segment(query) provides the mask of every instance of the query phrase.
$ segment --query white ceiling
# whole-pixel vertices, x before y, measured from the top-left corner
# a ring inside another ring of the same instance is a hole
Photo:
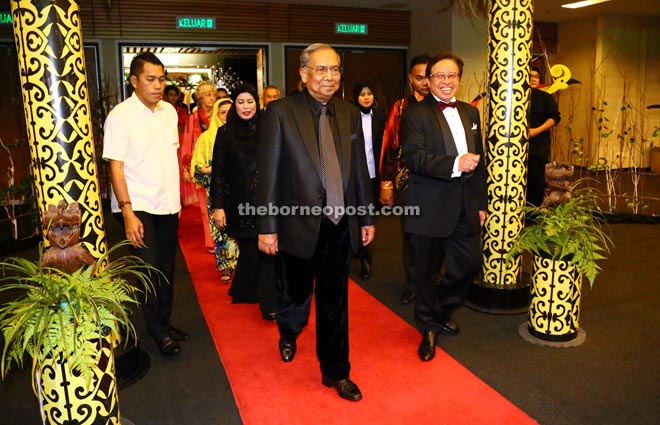
[[[593,16],[604,15],[652,16],[660,17],[660,0],[615,0],[579,9],[570,9],[562,8],[561,4],[573,2],[578,0],[534,0],[534,19],[543,22],[561,22]],[[266,2],[295,4],[368,8],[398,10],[422,10],[439,11],[448,7],[455,6],[468,0],[260,0]],[[469,0],[474,3],[481,3],[481,0]]]

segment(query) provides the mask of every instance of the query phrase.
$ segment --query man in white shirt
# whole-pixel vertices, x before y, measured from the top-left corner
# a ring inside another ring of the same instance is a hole
[[[180,209],[179,177],[177,155],[179,144],[177,125],[177,114],[173,106],[162,99],[165,83],[165,71],[162,62],[152,53],[142,53],[133,58],[130,68],[130,81],[134,91],[132,96],[112,109],[105,121],[103,159],[109,161],[112,188],[111,207],[114,216],[122,223],[128,240],[133,244],[132,253],[162,272],[162,276],[151,275],[155,293],[147,295],[142,307],[149,334],[153,337],[160,351],[167,356],[179,355],[181,347],[178,341],[188,339],[189,335],[173,327],[170,323],[173,301],[173,281],[177,248],[178,216]]]

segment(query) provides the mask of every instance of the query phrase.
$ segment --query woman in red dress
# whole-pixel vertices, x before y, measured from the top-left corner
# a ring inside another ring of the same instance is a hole
[[[190,175],[190,163],[195,144],[199,136],[209,128],[214,104],[217,99],[216,84],[206,81],[199,84],[195,93],[195,98],[197,106],[190,115],[184,132],[180,152],[183,179],[184,181],[181,189],[182,205],[186,206],[205,202],[205,196],[199,197],[197,193],[198,190],[204,191],[203,188],[198,189],[192,181]],[[212,248],[213,244],[209,241],[208,248]]]

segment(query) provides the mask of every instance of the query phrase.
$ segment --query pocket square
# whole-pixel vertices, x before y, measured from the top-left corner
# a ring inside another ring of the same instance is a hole
[[[473,123],[471,130],[477,130],[477,123]]]

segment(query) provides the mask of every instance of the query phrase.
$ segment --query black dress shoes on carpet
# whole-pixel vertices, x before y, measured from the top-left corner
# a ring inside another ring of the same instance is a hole
[[[431,331],[427,331],[423,333],[423,337],[418,349],[418,353],[419,357],[422,361],[430,361],[435,357],[436,349],[437,334]]]
[[[450,319],[444,319],[446,320],[442,321],[440,325],[443,332],[447,333],[451,335],[456,335],[460,332],[460,328],[458,324]]]
[[[331,379],[323,375],[322,380],[322,384],[327,387],[335,388],[337,392],[340,397],[350,401],[358,401],[362,399],[362,393],[354,382],[347,378],[337,381]]]
[[[279,343],[279,349],[282,361],[285,362],[291,362],[294,358],[296,353],[297,347],[295,339],[292,341],[280,338]]]
[[[190,335],[185,332],[173,327],[174,326],[170,326],[170,336],[176,341],[183,341],[188,340],[190,339]]]
[[[402,294],[400,300],[401,304],[405,305],[409,305],[410,304],[414,301],[416,297],[415,292],[409,289],[405,289]]]
[[[171,337],[167,336],[161,339],[155,338],[154,339],[157,345],[162,354],[169,357],[178,355],[181,350],[180,344]]]

